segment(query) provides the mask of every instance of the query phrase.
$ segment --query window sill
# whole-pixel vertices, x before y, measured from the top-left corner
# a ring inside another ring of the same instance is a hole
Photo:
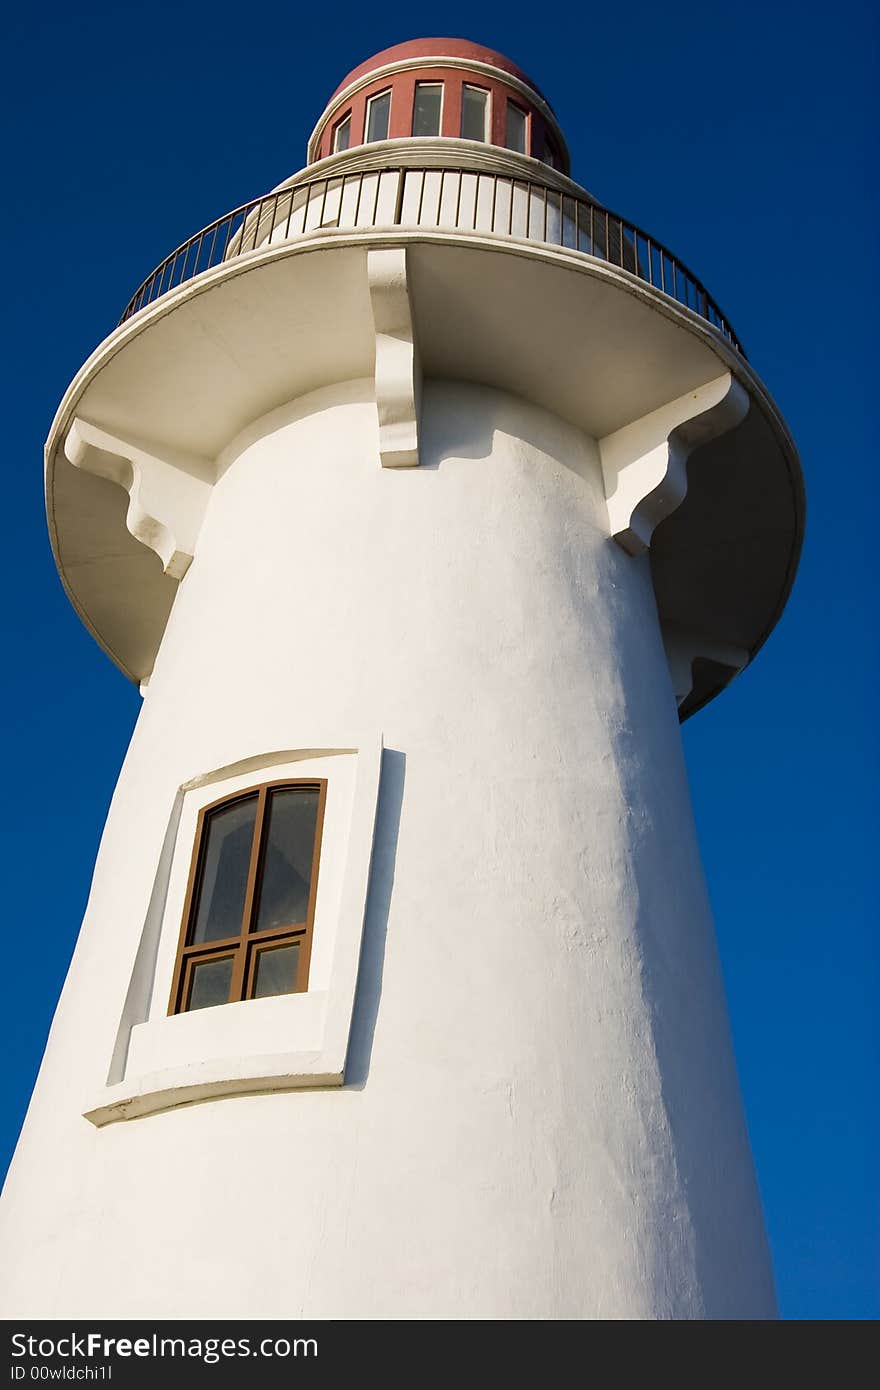
[[[175,1106],[217,1097],[320,1086],[339,1086],[344,1082],[345,1045],[335,1051],[324,1044],[329,993],[319,991],[216,1007],[170,1017],[158,1022],[140,1024],[131,1030],[129,1068],[132,1078],[105,1088],[95,1104],[84,1116],[99,1127],[114,1121],[132,1119]]]

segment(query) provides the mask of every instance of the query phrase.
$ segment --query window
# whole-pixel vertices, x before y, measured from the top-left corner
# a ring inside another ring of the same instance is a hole
[[[465,139],[485,142],[488,138],[487,124],[488,125],[489,94],[487,90],[466,84],[462,88],[461,137]]]
[[[560,168],[560,160],[556,148],[549,138],[545,138],[544,149],[542,157],[543,162],[552,168],[556,169]]]
[[[351,135],[351,113],[349,112],[344,118],[335,125],[333,132],[333,152],[340,152],[346,150],[350,147]]]
[[[302,992],[307,989],[326,786],[326,781],[289,781],[259,786],[203,808],[199,818],[169,1007],[170,1014],[273,995]]]
[[[528,115],[524,110],[508,99],[506,110],[506,148],[522,154],[527,154],[527,129]]]
[[[440,135],[443,83],[416,83],[415,90],[412,133],[418,137],[435,136]]]
[[[384,140],[388,138],[391,95],[391,91],[387,90],[369,99],[367,106],[366,133],[365,138],[367,142]]]

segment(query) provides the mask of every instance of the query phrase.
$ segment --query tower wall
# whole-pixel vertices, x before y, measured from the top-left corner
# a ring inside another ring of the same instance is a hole
[[[610,544],[596,443],[538,407],[482,387],[434,381],[424,387],[420,467],[402,471],[378,467],[376,413],[369,381],[325,388],[261,420],[226,450],[190,569],[180,587],[108,818],[85,920],[7,1190],[2,1216],[6,1316],[583,1318],[773,1316],[773,1289],[685,776],[676,708],[663,652],[647,561]],[[354,727],[382,732],[385,746],[367,916],[345,1087],[218,1099],[95,1129],[81,1114],[107,1070],[175,788],[201,771],[272,749],[329,746]]]

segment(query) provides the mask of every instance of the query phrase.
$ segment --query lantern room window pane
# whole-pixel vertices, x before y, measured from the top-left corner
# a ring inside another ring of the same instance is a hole
[[[416,83],[413,118],[413,135],[417,137],[439,136],[441,128],[442,83]]]
[[[255,983],[253,993],[253,998],[263,998],[295,992],[301,946],[299,941],[279,947],[262,949],[257,956]]]
[[[233,965],[232,956],[219,959],[211,959],[195,964],[192,970],[190,990],[186,1008],[189,1011],[228,1003]]]
[[[523,154],[527,154],[527,113],[508,99],[506,111],[506,148]]]
[[[268,822],[262,866],[258,909],[253,930],[262,931],[304,923],[308,915],[319,796],[318,790],[292,788],[273,792],[270,796],[267,811]]]
[[[488,138],[487,125],[489,91],[481,88],[465,84],[462,91],[461,135],[463,139],[485,142]]]
[[[370,142],[388,139],[391,96],[390,89],[370,99],[367,106],[366,141]]]
[[[194,944],[239,936],[241,930],[257,803],[255,794],[213,812],[208,819],[204,835],[197,893],[197,904],[190,941]]]
[[[346,150],[350,147],[351,133],[351,115],[350,113],[334,127],[333,142],[333,152],[339,152]]]

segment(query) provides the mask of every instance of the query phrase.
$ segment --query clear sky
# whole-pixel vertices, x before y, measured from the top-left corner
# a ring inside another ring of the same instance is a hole
[[[267,0],[259,4],[46,2],[9,11],[2,93],[7,154],[4,238],[4,544],[8,664],[2,688],[7,792],[3,843],[7,888],[5,965],[1,977],[6,1059],[0,1080],[0,1155],[11,1155],[82,914],[103,820],[140,699],[89,638],[61,593],[45,532],[40,451],[51,419],[71,376],[112,327],[133,290],[170,249],[209,221],[301,167],[311,126],[343,74],[374,51],[413,36],[455,34],[497,47],[527,69],[552,100],[571,147],[574,177],[615,210],[641,224],[692,267],[722,305],[789,424],[802,455],[809,508],[803,566],[785,616],[754,666],[685,728],[685,744],[727,986],[740,1072],[784,1316],[791,1318],[862,1318],[880,1315],[877,1272],[878,1068],[876,901],[876,584],[869,529],[877,516],[877,456],[869,419],[879,397],[867,363],[876,332],[876,121],[877,39],[868,4],[651,2],[538,9],[491,2],[306,6]]]

